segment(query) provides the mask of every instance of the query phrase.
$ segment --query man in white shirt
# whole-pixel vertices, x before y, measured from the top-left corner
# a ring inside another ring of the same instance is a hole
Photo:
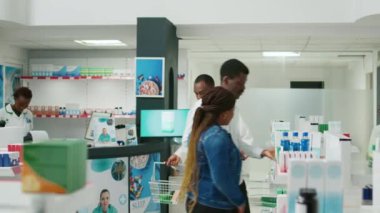
[[[32,93],[30,89],[26,87],[19,87],[14,93],[14,97],[15,103],[6,105],[4,108],[0,109],[0,127],[6,127],[15,126],[24,128],[24,136],[26,136],[33,127],[33,116],[31,111],[27,109],[29,105],[32,98]]]
[[[267,157],[273,160],[275,155],[274,148],[264,149],[254,145],[254,141],[252,136],[237,107],[235,107],[235,112],[230,124],[224,128],[230,133],[234,142],[241,151],[243,159],[249,157],[258,158]],[[230,91],[235,95],[237,100],[241,96],[245,89],[245,84],[250,70],[240,61],[236,59],[230,59],[223,63],[220,70],[221,82],[221,86]],[[188,145],[192,127],[193,119],[196,110],[201,104],[202,102],[200,98],[194,105],[189,112],[186,127],[182,139],[182,145],[167,161],[167,165],[176,165],[180,162],[184,163],[187,155]],[[246,186],[243,180],[241,183],[241,189],[247,196]],[[250,213],[248,201],[248,196],[247,199],[247,203],[246,212]]]
[[[215,85],[214,81],[212,77],[206,74],[201,74],[196,78],[194,82],[194,86],[193,90],[195,95],[196,95],[197,100],[201,99],[202,97],[208,89],[213,88]]]

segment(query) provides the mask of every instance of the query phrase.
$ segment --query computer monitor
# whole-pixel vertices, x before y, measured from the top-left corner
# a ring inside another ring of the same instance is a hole
[[[177,110],[141,110],[141,119],[140,136],[143,137],[181,137],[185,129],[186,123],[187,115],[189,111],[188,109],[179,109]]]

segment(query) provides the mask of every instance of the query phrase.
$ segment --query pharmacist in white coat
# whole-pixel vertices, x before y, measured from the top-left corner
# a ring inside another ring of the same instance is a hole
[[[232,136],[233,141],[240,150],[244,159],[248,157],[257,158],[267,157],[273,160],[275,155],[274,148],[264,149],[257,146],[254,143],[253,137],[250,132],[239,111],[238,106],[235,106],[234,116],[229,125],[224,127]],[[221,86],[230,91],[235,95],[237,100],[241,96],[245,89],[245,84],[250,70],[240,61],[236,59],[230,59],[223,63],[220,70],[221,82]],[[182,146],[167,160],[167,164],[172,165],[176,165],[180,162],[184,163],[188,150],[188,145],[192,127],[194,114],[197,108],[201,106],[202,100],[200,99],[194,105],[189,112],[185,131],[182,138]],[[246,212],[250,212],[248,202],[246,186],[242,179],[240,187],[243,193],[246,194],[247,203]]]
[[[11,126],[22,127],[24,130],[24,136],[27,136],[30,131],[33,127],[33,115],[31,111],[27,109],[29,105],[32,98],[32,93],[30,89],[26,87],[19,87],[14,93],[14,99],[15,103],[6,105],[4,108],[0,109],[0,127],[13,127]]]

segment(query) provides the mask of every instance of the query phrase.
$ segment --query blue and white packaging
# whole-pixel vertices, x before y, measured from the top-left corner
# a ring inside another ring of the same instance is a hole
[[[323,212],[324,204],[325,192],[324,188],[325,170],[325,166],[326,164],[324,160],[318,159],[312,159],[307,161],[308,167],[307,189],[308,188],[313,188],[316,190],[317,194],[318,204],[319,208],[319,212]]]
[[[19,152],[13,152],[3,151],[5,152],[0,152],[0,167],[9,167],[18,166],[19,164]]]
[[[321,145],[322,135],[320,132],[310,132],[310,143],[311,141],[310,147],[312,152],[314,153],[314,157],[316,158],[320,158],[321,149]]]
[[[325,188],[324,211],[322,212],[327,213],[343,213],[343,198],[344,194],[342,165],[340,161],[327,161],[325,165],[325,172],[326,172],[324,184],[325,182]]]
[[[289,170],[288,175],[288,213],[295,213],[295,206],[297,198],[299,194],[299,190],[306,187],[307,175],[307,165],[305,160],[301,160],[291,159],[290,162]]]

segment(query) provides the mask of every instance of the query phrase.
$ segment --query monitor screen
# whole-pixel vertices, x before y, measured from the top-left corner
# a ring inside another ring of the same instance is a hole
[[[189,111],[188,109],[180,109],[178,110],[141,110],[141,121],[140,136],[143,137],[181,137],[185,129],[186,123],[187,115]]]

